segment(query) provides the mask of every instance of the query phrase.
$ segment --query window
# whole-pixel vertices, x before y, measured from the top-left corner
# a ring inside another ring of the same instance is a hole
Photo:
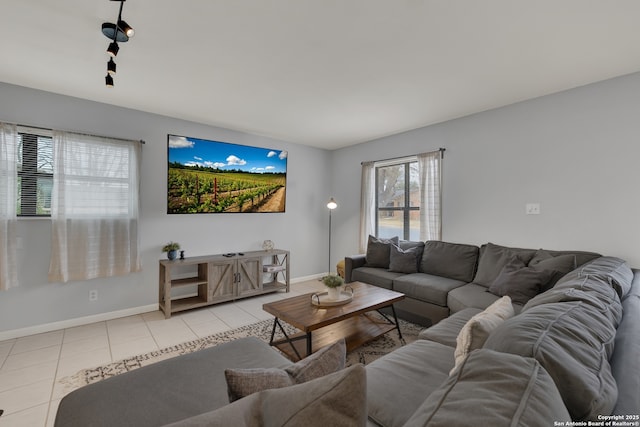
[[[375,231],[376,236],[383,238],[389,238],[397,236],[405,240],[420,240],[420,191],[418,163],[416,158],[409,158],[394,163],[376,164],[375,169],[376,202]]]
[[[53,141],[51,136],[34,133],[18,128],[18,141],[17,180],[17,192],[16,215],[23,217],[43,216],[47,217],[51,215],[51,195],[53,183]]]
[[[397,236],[405,240],[423,241],[428,240],[440,240],[442,235],[442,220],[441,201],[442,185],[441,166],[444,149],[418,154],[414,156],[377,162],[368,161],[362,163],[360,211],[360,232],[359,245],[361,254],[366,251],[369,234],[387,238]]]

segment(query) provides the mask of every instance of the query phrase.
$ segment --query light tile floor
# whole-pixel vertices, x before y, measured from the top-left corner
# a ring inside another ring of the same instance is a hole
[[[80,370],[109,363],[131,356],[232,329],[273,317],[262,310],[262,303],[320,290],[324,287],[318,279],[292,284],[290,293],[280,292],[175,314],[169,320],[159,311],[4,341],[0,341],[0,408],[5,412],[0,418],[0,427],[52,427],[59,402],[64,394],[57,381]]]

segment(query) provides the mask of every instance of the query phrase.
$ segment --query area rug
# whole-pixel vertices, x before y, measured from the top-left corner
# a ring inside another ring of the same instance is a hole
[[[90,384],[163,360],[189,353],[248,336],[253,336],[269,343],[273,326],[273,320],[265,320],[228,331],[216,334],[131,357],[101,366],[82,370],[73,375],[62,378],[58,381],[64,389],[65,394],[84,385]],[[400,319],[399,321],[403,339],[399,339],[397,331],[392,331],[354,350],[347,355],[347,364],[361,363],[367,364],[397,348],[416,340],[423,327]],[[298,332],[295,328],[285,323],[281,322],[288,334]]]

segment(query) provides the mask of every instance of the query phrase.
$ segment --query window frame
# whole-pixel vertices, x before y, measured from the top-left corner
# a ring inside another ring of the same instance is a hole
[[[403,224],[403,235],[398,237],[404,240],[410,240],[411,228],[411,212],[414,211],[420,212],[421,206],[412,206],[410,197],[411,191],[411,164],[418,165],[418,160],[416,156],[409,157],[374,163],[374,183],[375,189],[374,196],[375,218],[374,230],[375,235],[379,237],[379,224],[380,212],[402,212]],[[400,207],[383,207],[379,206],[379,170],[383,168],[393,166],[404,166],[404,206]]]

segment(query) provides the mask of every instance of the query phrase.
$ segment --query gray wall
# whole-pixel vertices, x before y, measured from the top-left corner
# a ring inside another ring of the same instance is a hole
[[[325,205],[329,195],[329,185],[326,181],[330,152],[256,136],[93,102],[0,83],[0,121],[66,130],[72,130],[109,136],[145,140],[142,152],[140,235],[143,271],[129,276],[61,284],[47,283],[51,238],[50,221],[41,219],[19,220],[19,275],[21,286],[0,293],[0,332],[152,305],[158,302],[158,260],[164,257],[159,248],[169,240],[180,241],[188,256],[261,249],[262,240],[272,239],[279,248],[291,250],[291,272],[293,279],[317,274],[326,270],[326,258],[327,248],[326,230],[328,225]],[[286,212],[275,214],[232,214],[166,215],[167,137],[168,133],[285,150],[289,152]],[[99,300],[95,302],[88,302],[89,289],[98,289]]]
[[[499,244],[536,248],[589,250],[626,259],[633,266],[640,267],[640,199],[637,194],[640,181],[640,74],[633,74],[396,135],[332,152],[334,167],[332,188],[340,207],[334,212],[336,240],[332,253],[338,257],[358,252],[360,177],[360,162],[414,154],[444,147],[443,240],[479,244],[490,241]],[[541,215],[525,215],[526,202],[541,203]]]
[[[158,250],[167,240],[179,240],[190,255],[258,249],[264,239],[273,239],[278,247],[292,250],[292,277],[304,277],[326,271],[327,233],[326,199],[333,195],[340,205],[333,213],[332,265],[345,255],[358,252],[360,162],[409,155],[445,147],[444,174],[443,240],[480,244],[487,242],[516,246],[590,250],[627,259],[632,266],[640,266],[640,199],[636,196],[640,175],[638,166],[640,126],[640,74],[634,74],[330,152],[251,135],[0,83],[0,120],[24,124],[147,140],[143,150],[141,213],[141,242],[144,271],[127,277],[52,285],[46,281],[50,249],[50,226],[47,220],[20,220],[20,267],[21,287],[0,293],[0,332],[149,305],[157,304],[157,260],[164,256]],[[166,215],[166,137],[168,133],[289,150],[287,209],[286,214]],[[525,215],[526,202],[540,202],[542,215]],[[98,289],[99,301],[88,303],[88,290]]]

